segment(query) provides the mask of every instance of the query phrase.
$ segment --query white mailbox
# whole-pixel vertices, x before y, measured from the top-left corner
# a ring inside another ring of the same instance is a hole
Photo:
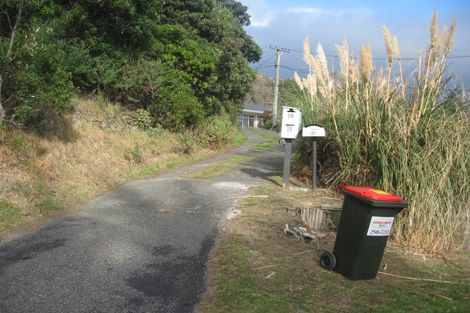
[[[305,137],[310,137],[321,138],[326,137],[326,133],[325,128],[318,124],[313,124],[302,128],[302,136]]]
[[[301,113],[300,109],[295,108],[291,107],[287,107],[283,106],[282,118],[281,133],[281,138],[288,139],[295,139],[299,132],[301,125]]]

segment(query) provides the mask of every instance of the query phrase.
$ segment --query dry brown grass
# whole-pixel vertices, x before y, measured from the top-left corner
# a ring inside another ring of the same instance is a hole
[[[111,188],[129,179],[150,175],[174,166],[182,162],[213,154],[214,151],[197,146],[193,147],[191,154],[187,154],[187,147],[182,140],[184,136],[162,130],[158,135],[151,136],[131,125],[131,114],[117,105],[106,103],[99,106],[94,100],[80,100],[73,118],[72,126],[77,138],[67,143],[54,137],[42,138],[36,134],[13,130],[3,135],[3,141],[0,147],[0,199],[5,199],[14,206],[20,208],[23,216],[22,222],[41,220],[42,216],[57,212],[76,210],[82,202],[96,194]],[[0,225],[0,236],[11,230],[13,225]],[[188,132],[187,137],[194,136]]]

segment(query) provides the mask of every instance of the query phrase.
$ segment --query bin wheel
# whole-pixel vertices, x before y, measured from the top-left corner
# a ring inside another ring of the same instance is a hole
[[[335,268],[336,264],[336,258],[334,254],[330,252],[326,251],[324,251],[320,256],[320,266],[328,270],[332,270]]]

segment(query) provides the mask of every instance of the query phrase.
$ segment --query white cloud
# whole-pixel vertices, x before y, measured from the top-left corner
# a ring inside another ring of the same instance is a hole
[[[254,27],[269,27],[271,23],[274,18],[274,14],[271,12],[267,12],[261,15],[257,15],[256,17],[252,15],[251,20],[251,25]]]
[[[327,17],[336,17],[340,18],[346,15],[372,16],[372,14],[369,10],[363,9],[338,10],[331,10],[314,7],[295,7],[287,10],[286,12],[296,14],[303,15],[307,15],[312,18]]]
[[[311,7],[295,7],[297,8],[292,8],[287,10],[288,13],[305,14],[315,14],[319,15],[326,14],[337,14],[337,12],[332,11],[319,8]]]
[[[247,0],[242,3],[248,6],[248,13],[251,17],[251,26],[261,28],[265,28],[270,26],[275,17],[274,11],[268,6],[268,1],[264,0]]]

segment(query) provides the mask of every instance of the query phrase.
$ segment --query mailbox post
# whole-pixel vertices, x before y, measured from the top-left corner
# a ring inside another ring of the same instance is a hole
[[[288,187],[289,183],[290,171],[290,164],[292,149],[292,140],[296,138],[299,132],[301,123],[301,111],[296,108],[283,106],[282,118],[281,127],[281,137],[286,141],[285,146],[284,166],[283,173],[283,183],[282,187],[284,188]]]
[[[312,189],[316,189],[317,187],[317,165],[316,167],[317,161],[317,139],[326,137],[326,132],[322,125],[317,124],[313,124],[302,128],[302,136],[305,137],[311,137],[312,139]]]

